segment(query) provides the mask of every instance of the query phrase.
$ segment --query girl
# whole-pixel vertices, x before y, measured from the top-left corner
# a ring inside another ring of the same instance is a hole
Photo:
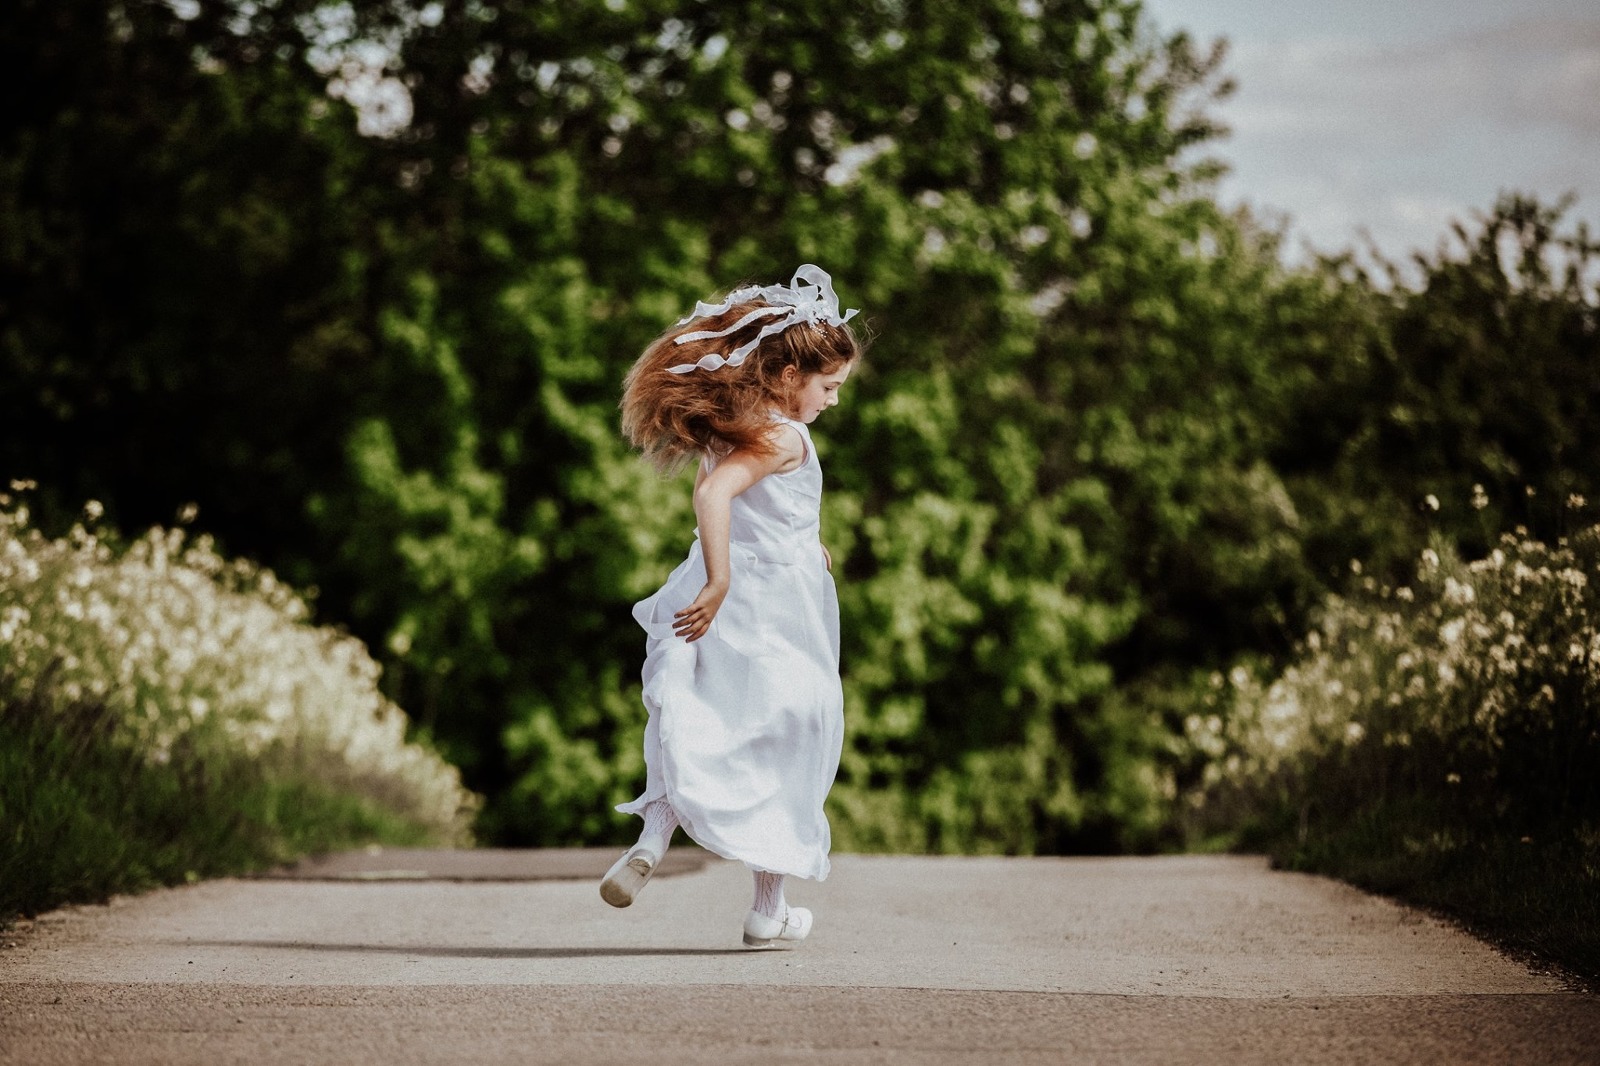
[[[633,609],[647,636],[643,697],[648,713],[644,744],[648,778],[643,795],[616,809],[645,819],[640,840],[613,865],[599,888],[607,904],[630,906],[664,856],[675,827],[717,855],[742,861],[754,874],[754,903],[744,922],[744,944],[759,948],[806,938],[812,914],[784,901],[784,877],[825,878],[831,837],[822,805],[839,765],[843,728],[837,603],[828,553],[820,541],[821,470],[807,426],[836,401],[861,353],[827,273],[810,264],[798,268],[789,286],[743,287],[718,304],[703,304],[647,348],[625,379],[621,425],[630,442],[663,472],[700,460],[693,495],[698,540],[661,589]]]

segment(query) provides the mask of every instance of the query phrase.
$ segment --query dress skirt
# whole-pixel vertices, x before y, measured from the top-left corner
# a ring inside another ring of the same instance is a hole
[[[689,643],[672,632],[673,614],[691,603],[706,583],[706,571],[699,541],[658,592],[635,606],[634,616],[647,633],[642,696],[649,716],[645,734],[646,788],[639,798],[616,809],[639,814],[650,801],[667,798],[689,836],[707,850],[758,870],[820,880],[829,873],[830,830],[823,806],[839,765],[844,729],[836,590],[813,532],[810,538],[783,542],[734,542],[730,548],[730,590],[705,635]]]

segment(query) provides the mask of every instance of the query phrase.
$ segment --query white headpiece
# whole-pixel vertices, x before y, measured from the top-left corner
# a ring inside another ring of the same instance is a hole
[[[691,332],[675,339],[676,344],[729,336],[762,318],[774,318],[753,339],[737,348],[725,358],[719,353],[708,354],[697,361],[667,368],[670,373],[683,374],[698,369],[713,371],[725,365],[737,367],[765,339],[797,324],[823,322],[835,326],[842,325],[859,312],[853,308],[841,314],[829,274],[814,264],[804,264],[796,270],[789,285],[751,286],[732,291],[720,304],[697,303],[693,313],[679,321],[678,325],[722,313],[739,304],[758,301],[771,305],[754,309],[724,330]]]

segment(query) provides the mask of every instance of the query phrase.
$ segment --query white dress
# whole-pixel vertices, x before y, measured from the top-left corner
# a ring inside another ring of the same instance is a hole
[[[730,588],[706,634],[691,644],[672,632],[673,614],[691,603],[705,584],[706,572],[699,538],[657,593],[635,605],[633,615],[647,633],[643,697],[649,715],[645,734],[646,788],[639,798],[616,809],[639,814],[649,802],[666,797],[689,836],[704,848],[758,870],[821,880],[829,870],[830,829],[822,806],[838,769],[843,735],[843,700],[839,671],[839,628],[836,592],[820,547],[821,468],[805,424],[779,417],[801,435],[807,457],[794,471],[766,476],[731,501]]]

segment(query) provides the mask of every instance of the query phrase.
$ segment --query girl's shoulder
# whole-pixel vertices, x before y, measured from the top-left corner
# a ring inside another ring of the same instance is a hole
[[[804,443],[808,452],[811,446],[811,437],[808,426],[804,423],[775,412],[771,412],[773,423],[772,435],[769,439],[780,439],[786,437],[792,439],[796,436]],[[793,430],[792,434],[785,430]]]
[[[780,461],[777,473],[782,474],[792,472],[807,464],[812,452],[812,444],[807,428],[803,423],[775,414],[773,424],[766,437],[776,450]]]
[[[762,433],[770,449],[760,454],[775,462],[777,468],[771,472],[780,475],[791,473],[806,465],[813,454],[812,442],[807,427],[802,423],[773,413],[771,425]],[[702,475],[708,474],[733,452],[718,454],[708,450],[701,453],[699,467]]]

